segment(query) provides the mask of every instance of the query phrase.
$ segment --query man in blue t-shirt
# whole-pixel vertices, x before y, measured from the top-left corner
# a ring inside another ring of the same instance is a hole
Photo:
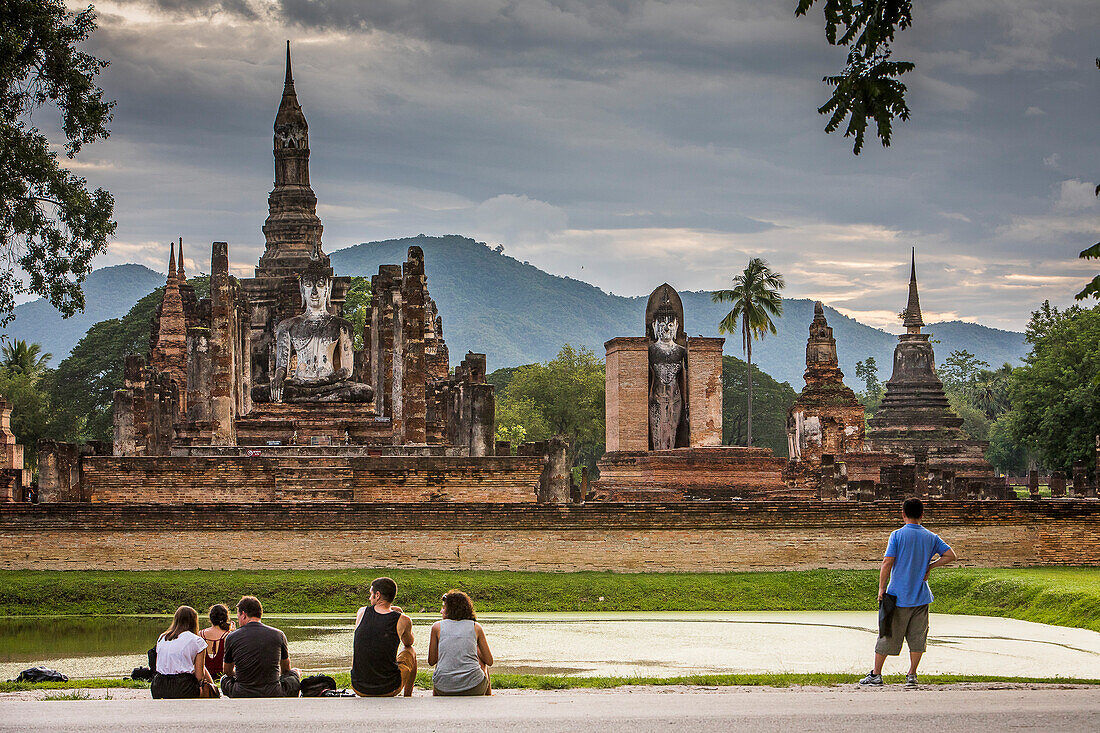
[[[917,686],[917,667],[926,648],[928,628],[928,606],[934,599],[927,582],[933,568],[944,566],[957,559],[954,551],[940,537],[920,525],[924,507],[918,498],[909,498],[902,505],[904,525],[891,533],[881,566],[878,595],[880,609],[896,604],[888,621],[880,625],[880,633],[875,648],[874,669],[860,681],[860,685],[881,686],[883,682],[881,672],[887,656],[900,654],[903,640],[907,642],[910,653],[910,666],[905,687],[913,688]]]

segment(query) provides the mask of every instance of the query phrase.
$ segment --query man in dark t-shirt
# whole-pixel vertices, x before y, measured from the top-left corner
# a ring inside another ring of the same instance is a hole
[[[255,596],[243,596],[237,605],[238,617],[238,629],[225,636],[224,675],[221,681],[221,689],[227,697],[297,697],[300,689],[300,671],[290,667],[288,646],[285,634],[280,630],[261,623],[262,606]]]

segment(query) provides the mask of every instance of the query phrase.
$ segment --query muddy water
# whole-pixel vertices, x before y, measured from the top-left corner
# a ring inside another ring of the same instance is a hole
[[[877,629],[876,615],[861,612],[665,613],[484,614],[480,617],[497,660],[496,671],[586,675],[669,676],[703,673],[808,672],[860,673],[869,668]],[[921,672],[1013,676],[1100,678],[1100,633],[1007,619],[932,614],[928,653],[921,665]],[[24,667],[43,664],[75,677],[124,675],[145,662],[145,653],[170,620],[162,617],[118,616],[85,618],[0,618],[0,679],[11,679]],[[268,616],[265,621],[286,631],[293,664],[309,670],[347,670],[350,665],[353,616],[343,614],[318,616]],[[438,616],[424,614],[413,617],[421,666],[426,665],[428,629]],[[887,672],[902,672],[902,661],[890,661]]]

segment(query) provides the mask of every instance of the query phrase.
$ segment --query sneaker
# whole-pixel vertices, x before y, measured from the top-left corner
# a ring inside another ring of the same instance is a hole
[[[868,673],[868,675],[861,679],[858,684],[862,686],[883,686],[883,679],[881,674],[877,674],[872,671]]]
[[[905,688],[908,689],[918,689],[918,679],[916,674],[907,674]]]

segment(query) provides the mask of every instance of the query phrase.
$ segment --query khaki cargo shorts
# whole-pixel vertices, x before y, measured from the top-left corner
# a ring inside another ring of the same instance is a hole
[[[911,653],[917,652],[923,653],[926,649],[929,620],[928,604],[912,607],[896,607],[892,616],[889,636],[878,636],[874,653],[891,656],[900,654],[904,639]]]

